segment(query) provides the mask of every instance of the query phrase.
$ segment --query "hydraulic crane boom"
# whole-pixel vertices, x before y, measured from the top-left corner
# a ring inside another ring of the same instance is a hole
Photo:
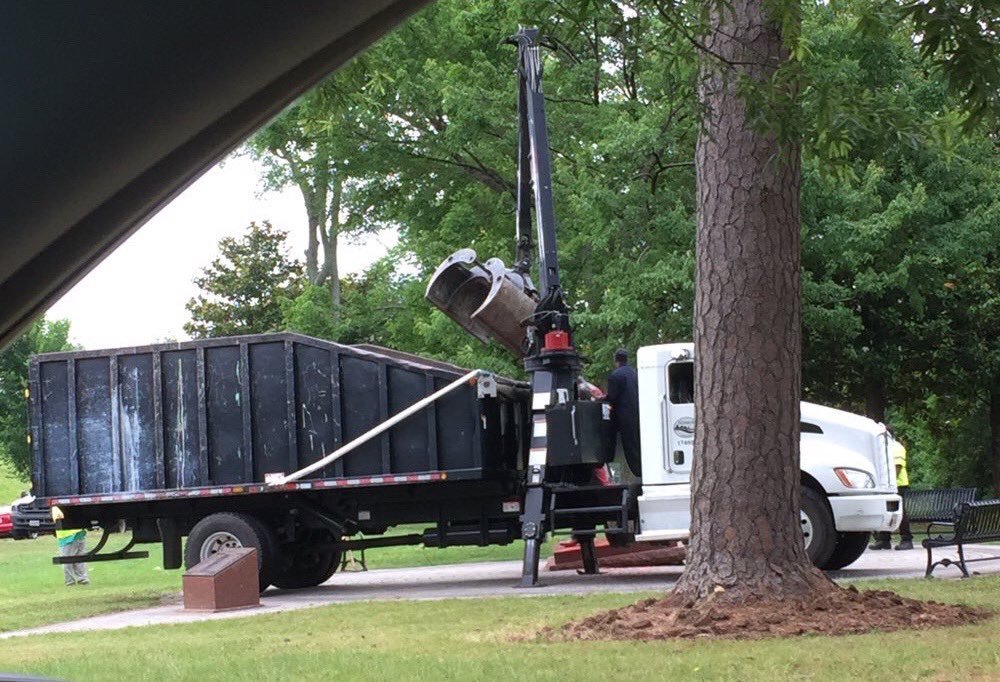
[[[542,69],[538,31],[522,27],[510,40],[518,46],[518,57],[520,153],[518,168],[518,223],[522,222],[527,201],[523,193],[529,185],[533,192],[535,221],[538,238],[538,275],[542,295],[528,326],[528,350],[524,367],[532,375],[532,436],[527,473],[522,524],[522,538],[525,543],[521,587],[537,585],[540,542],[544,540],[544,518],[548,456],[547,408],[554,403],[576,401],[580,358],[573,346],[569,312],[563,299],[559,272],[549,150],[542,87]]]
[[[532,376],[532,435],[525,485],[522,531],[525,548],[521,586],[537,585],[539,548],[546,532],[545,513],[548,491],[545,484],[551,479],[547,417],[551,406],[576,402],[581,360],[573,345],[569,311],[565,304],[560,279],[549,149],[542,84],[541,40],[537,29],[523,27],[506,42],[517,46],[518,103],[519,126],[516,231],[517,251],[514,267],[508,270],[498,258],[481,264],[471,249],[458,250],[442,263],[428,285],[427,298],[483,342],[493,337],[523,358],[525,370]],[[532,260],[532,216],[537,240],[537,291],[530,278]],[[560,453],[559,475],[575,464],[593,467],[593,458],[573,463]]]

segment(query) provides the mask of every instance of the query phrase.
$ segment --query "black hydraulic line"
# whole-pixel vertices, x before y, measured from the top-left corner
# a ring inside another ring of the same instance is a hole
[[[520,113],[521,127],[527,126],[527,134],[521,133],[520,140],[528,139],[531,177],[539,251],[539,283],[543,297],[550,295],[553,289],[560,287],[560,283],[552,190],[551,167],[542,86],[542,70],[537,28],[522,28],[510,39],[518,45],[519,90],[524,96],[524,108]]]
[[[513,270],[525,276],[530,272],[534,247],[532,236],[532,219],[531,215],[532,193],[530,158],[530,143],[527,125],[519,125],[519,137],[518,144],[516,237],[517,241],[516,259]],[[522,119],[527,108],[524,79],[519,79],[518,105],[519,123]]]
[[[349,534],[348,524],[352,522],[346,521],[342,522],[330,517],[320,506],[302,500],[297,506],[299,512],[312,518],[330,531],[335,537],[339,538]]]

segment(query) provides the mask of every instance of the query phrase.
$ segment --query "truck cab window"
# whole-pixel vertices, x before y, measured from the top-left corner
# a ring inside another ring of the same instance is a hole
[[[694,402],[694,381],[693,362],[671,363],[668,368],[669,395],[671,404],[685,404]]]

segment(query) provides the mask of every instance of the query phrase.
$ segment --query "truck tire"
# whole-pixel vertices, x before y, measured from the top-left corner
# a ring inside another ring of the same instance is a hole
[[[834,550],[837,536],[831,513],[824,498],[812,488],[805,486],[801,486],[800,499],[802,530],[807,553],[811,562],[816,566],[822,568],[830,558]]]
[[[205,517],[194,526],[188,536],[184,555],[186,568],[191,568],[210,556],[225,548],[242,547],[251,547],[257,550],[259,588],[262,593],[271,583],[276,555],[276,541],[271,530],[257,519],[250,515],[239,513],[219,512]]]
[[[849,565],[858,559],[866,549],[870,538],[870,532],[845,532],[837,534],[837,540],[833,552],[828,560],[820,567],[824,570],[837,570]]]
[[[304,543],[299,545],[292,545],[284,557],[280,559],[281,566],[275,573],[271,582],[276,587],[283,589],[298,589],[317,586],[323,583],[333,575],[340,564],[342,554],[339,550],[311,548]]]

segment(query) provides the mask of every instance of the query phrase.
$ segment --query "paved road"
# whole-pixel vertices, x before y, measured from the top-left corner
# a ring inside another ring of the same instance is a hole
[[[381,600],[426,600],[452,598],[515,597],[639,591],[669,589],[681,574],[681,567],[661,567],[610,569],[598,576],[582,576],[573,571],[543,572],[541,588],[515,589],[520,573],[520,562],[505,561],[400,569],[384,569],[358,573],[339,573],[325,584],[315,588],[289,591],[272,589],[263,594],[261,608],[214,614],[186,612],[176,604],[100,616],[24,630],[0,634],[0,638],[62,632],[118,629],[127,627],[243,617],[339,603]],[[887,551],[867,552],[849,568],[830,573],[838,581],[886,578],[918,578],[924,574],[925,551],[919,549],[905,552]],[[999,547],[969,545],[966,557],[996,555]],[[999,561],[975,565],[983,574],[1000,572]],[[935,577],[958,578],[957,568],[937,568]]]

